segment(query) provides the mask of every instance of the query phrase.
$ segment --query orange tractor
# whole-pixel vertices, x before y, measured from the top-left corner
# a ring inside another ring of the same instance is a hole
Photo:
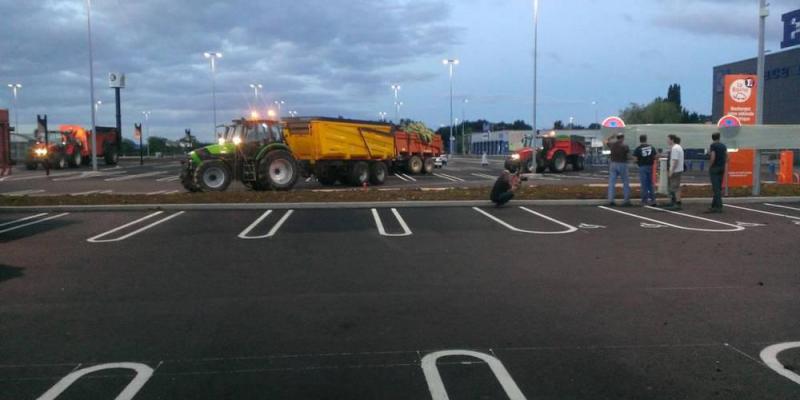
[[[573,171],[580,171],[584,169],[586,153],[586,145],[584,136],[570,135],[564,135],[558,137],[554,131],[549,133],[536,136],[541,139],[542,147],[533,147],[532,137],[525,137],[523,144],[523,148],[513,153],[505,162],[505,168],[514,173],[520,168],[527,173],[534,172],[541,173],[548,169],[552,172],[557,173],[564,172],[568,165],[572,165]]]

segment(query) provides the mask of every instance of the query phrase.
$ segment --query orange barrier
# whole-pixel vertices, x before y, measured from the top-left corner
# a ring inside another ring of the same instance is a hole
[[[727,183],[728,187],[753,187],[753,173],[755,154],[755,150],[751,149],[741,149],[735,152],[729,152],[728,157],[729,162],[728,166]]]
[[[792,184],[794,179],[794,155],[793,151],[784,151],[780,153],[780,166],[777,181],[780,184]]]

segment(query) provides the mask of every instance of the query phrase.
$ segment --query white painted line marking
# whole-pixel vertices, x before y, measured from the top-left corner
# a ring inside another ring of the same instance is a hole
[[[154,165],[153,168],[158,169],[176,168],[180,168],[181,166],[181,164],[177,163],[168,163],[170,164]]]
[[[157,182],[172,182],[176,181],[180,179],[180,176],[169,176],[171,177],[159,178],[161,179],[156,179]]]
[[[449,400],[449,397],[437,366],[437,362],[441,357],[456,356],[463,356],[476,358],[486,363],[494,374],[504,391],[509,400],[526,400],[526,398],[501,362],[497,358],[487,354],[468,350],[448,350],[431,353],[422,358],[421,365],[433,400]]]
[[[796,348],[800,348],[800,342],[787,342],[770,346],[762,350],[760,354],[761,360],[772,370],[792,381],[800,385],[800,375],[788,369],[777,360],[777,355],[783,351]]]
[[[173,191],[168,191],[163,194],[168,195],[176,194],[180,192],[179,190],[171,190]]]
[[[49,178],[54,178],[72,176],[82,174],[79,172],[55,173],[51,173],[50,175],[46,175],[44,172],[40,175],[15,176],[7,176],[3,178],[0,178],[0,181],[10,181],[8,182],[17,181],[22,181],[38,179]]]
[[[19,191],[9,192],[4,193],[0,193],[0,195],[16,197],[19,196],[23,196],[35,194],[43,193],[46,191],[44,190],[23,190]]]
[[[665,228],[668,227],[660,224],[652,224],[644,222],[642,222],[641,224],[640,222],[640,227],[648,229],[658,229]]]
[[[507,228],[513,231],[522,233],[546,235],[567,234],[575,232],[579,229],[563,222],[539,213],[524,207],[518,207],[521,209],[532,214],[533,214],[567,228],[566,230],[560,231],[553,231],[547,232],[539,231],[523,230],[511,225],[487,212],[477,207],[473,207],[474,210],[484,215]]]
[[[39,214],[38,214],[22,218],[13,221],[2,223],[0,223],[0,227],[11,225],[15,224],[16,223],[22,222],[33,219],[41,217],[48,215],[47,213],[41,213]]]
[[[127,171],[120,171],[116,170],[111,172],[93,172],[95,171],[84,172],[77,176],[66,177],[66,178],[53,179],[54,182],[72,181],[76,180],[85,179],[96,177],[105,177],[119,175],[127,173]]]
[[[647,207],[652,209],[684,216],[731,227],[730,229],[716,229],[694,228],[681,226],[658,220],[614,209],[604,206],[599,206],[599,208],[609,211],[621,214],[626,215],[653,223],[683,230],[701,232],[736,232],[745,230],[745,228],[740,226],[727,223],[694,216],[687,214],[672,211],[664,210],[652,207]]]
[[[480,178],[484,178],[490,180],[495,180],[496,178],[486,174],[480,173],[473,173],[470,175],[475,176]]]
[[[772,207],[780,208],[790,210],[796,211],[800,211],[800,208],[792,207],[781,205],[769,203],[765,203],[765,205]]]
[[[113,190],[93,190],[91,191],[75,193],[71,194],[71,196],[86,196],[94,194],[109,194],[113,193]]]
[[[237,236],[241,239],[249,240],[253,240],[264,239],[274,237],[282,226],[289,218],[294,212],[294,210],[290,210],[286,212],[284,216],[276,223],[266,235],[258,236],[248,236],[251,231],[253,230],[265,219],[274,211],[268,210],[260,217],[255,221]]]
[[[396,175],[392,175],[394,176],[402,180],[402,181],[409,182],[409,180],[403,177],[402,174],[394,174]]]
[[[400,237],[411,236],[412,232],[409,228],[404,220],[396,209],[392,208],[391,210],[403,230],[403,233],[397,234],[390,234],[386,233],[384,226],[380,218],[379,214],[377,209],[372,208],[372,213],[378,230],[380,235],[390,237]]]
[[[399,174],[397,175],[402,175],[407,181],[416,182],[418,180],[406,174]]]
[[[82,377],[102,370],[119,369],[126,369],[133,370],[136,374],[129,384],[115,398],[115,400],[131,400],[141,389],[153,374],[153,369],[146,365],[139,363],[124,362],[120,363],[111,363],[98,365],[72,372],[59,381],[46,392],[36,399],[39,400],[54,400],[58,397],[73,384]]]
[[[766,224],[756,223],[742,222],[738,221],[737,220],[736,225],[744,227],[763,227],[767,226]]]
[[[161,191],[150,192],[145,195],[152,196],[162,194],[163,194],[167,191],[165,190],[159,190]]]
[[[448,180],[452,182],[464,182],[465,180],[460,178],[445,174],[441,173],[433,173],[433,175],[443,179]]]
[[[725,207],[730,207],[732,208],[759,213],[769,215],[781,217],[796,220],[800,220],[800,217],[797,217],[789,215],[764,211],[756,209],[742,207],[740,206],[736,206],[728,204],[725,204]],[[769,205],[771,204],[767,204],[765,205]]]
[[[139,174],[129,175],[118,177],[105,179],[104,181],[109,182],[118,182],[132,180],[142,178],[150,177],[160,175],[167,173],[166,171],[158,171],[156,172],[152,172]]]
[[[109,235],[126,228],[162,214],[164,211],[159,211],[132,222],[116,228],[88,239],[87,242],[94,243],[101,243],[116,242],[125,240],[149,229],[179,216],[186,212],[181,211],[132,232],[115,239],[101,239],[101,238]]]
[[[0,231],[0,234],[6,233],[26,227],[44,222],[58,218],[68,215],[70,213],[63,213],[57,215],[37,220],[20,225],[19,225]]]
[[[591,224],[581,223],[579,226],[580,229],[605,229],[608,227],[604,226]]]

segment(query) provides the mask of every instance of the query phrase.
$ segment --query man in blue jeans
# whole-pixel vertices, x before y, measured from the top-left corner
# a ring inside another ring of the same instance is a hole
[[[655,194],[653,188],[653,165],[657,156],[655,148],[647,143],[647,136],[642,134],[639,138],[640,144],[633,153],[639,168],[639,175],[641,187],[641,206],[655,205],[656,201]]]
[[[608,202],[611,207],[616,206],[615,200],[616,184],[617,177],[621,177],[623,184],[624,201],[622,205],[626,207],[631,206],[630,197],[630,186],[627,162],[628,163],[630,156],[630,148],[624,142],[624,134],[620,133],[616,136],[616,141],[610,143],[610,138],[604,142],[610,149],[610,163],[608,193]]]

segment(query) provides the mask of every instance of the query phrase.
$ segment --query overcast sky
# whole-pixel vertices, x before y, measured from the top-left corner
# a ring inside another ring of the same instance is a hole
[[[286,101],[282,111],[295,110],[301,115],[342,116],[349,118],[376,119],[381,111],[394,115],[392,83],[401,83],[402,116],[422,120],[435,128],[449,119],[449,91],[447,70],[440,60],[456,57],[462,60],[455,73],[456,117],[461,118],[463,98],[470,98],[464,110],[468,119],[484,118],[494,120],[532,119],[533,0],[240,0],[218,1],[188,0],[92,0],[96,96],[102,102],[97,120],[100,125],[114,125],[113,92],[107,85],[108,71],[126,72],[128,86],[123,92],[123,125],[125,136],[131,137],[133,123],[142,120],[142,111],[151,110],[151,134],[178,138],[186,127],[205,140],[212,137],[211,70],[202,52],[213,49],[224,54],[217,71],[217,110],[219,123],[249,114],[251,107],[263,110],[276,99]],[[539,127],[549,127],[554,120],[575,117],[576,123],[589,124],[594,120],[595,100],[600,118],[616,113],[630,102],[647,102],[665,94],[669,83],[681,83],[685,107],[710,114],[713,66],[755,56],[758,0],[541,0],[539,35]],[[21,83],[19,117],[22,132],[32,131],[36,114],[48,114],[52,130],[60,123],[90,124],[86,0],[0,0],[0,76],[5,91],[0,98],[0,108],[11,107],[11,94],[5,83]],[[766,48],[778,51],[782,33],[781,14],[800,7],[795,0],[772,0]],[[250,82],[264,84],[261,102],[256,104]]]

